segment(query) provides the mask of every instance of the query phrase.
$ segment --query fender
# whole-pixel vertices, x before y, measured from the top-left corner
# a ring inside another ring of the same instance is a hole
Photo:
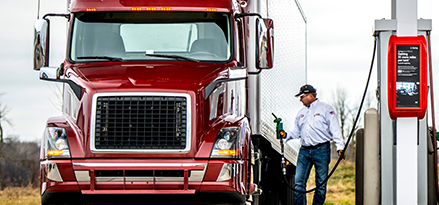
[[[69,185],[69,191],[79,191],[79,189],[73,169],[72,164],[72,158],[84,157],[84,151],[80,142],[82,136],[76,131],[79,129],[72,127],[75,125],[67,119],[69,118],[65,116],[61,116],[57,117],[53,117],[47,120],[46,127],[60,127],[65,129],[67,133],[68,142],[70,150],[71,158],[58,158],[60,159],[52,158],[49,159],[45,157],[44,148],[46,146],[45,133],[43,134],[41,146],[42,147],[40,154],[40,163],[41,181],[40,186],[41,194],[43,194],[49,189],[52,191],[57,191],[61,190],[66,191],[61,187],[53,187],[54,184],[61,182],[64,184]]]
[[[70,149],[71,157],[74,158],[83,158],[85,155],[84,147],[81,139],[84,139],[82,132],[78,132],[79,128],[67,116],[63,115],[64,116],[53,117],[48,119],[46,127],[61,127],[66,129],[67,133],[68,141]],[[44,155],[39,158],[44,161]],[[43,142],[41,146],[44,146]]]
[[[248,118],[243,117],[235,118],[231,116],[223,117],[220,117],[210,126],[203,133],[200,138],[199,146],[200,148],[195,158],[209,158],[212,151],[213,145],[214,142],[218,133],[221,128],[230,127],[240,127],[241,133],[241,145],[240,143],[241,151],[249,149],[249,142],[251,130],[249,126]],[[239,156],[240,159],[249,159],[249,155],[248,152],[241,152]]]

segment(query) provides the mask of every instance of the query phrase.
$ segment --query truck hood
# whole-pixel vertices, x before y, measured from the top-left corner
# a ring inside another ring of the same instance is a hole
[[[75,67],[81,73],[84,80],[89,82],[96,88],[97,92],[117,91],[119,89],[128,90],[135,89],[161,89],[184,90],[196,90],[200,88],[190,88],[195,85],[198,87],[207,83],[206,81],[210,81],[219,74],[215,74],[226,67],[224,64],[207,64],[182,63],[181,65],[159,64],[152,65],[150,64],[121,64],[101,66],[93,66]]]

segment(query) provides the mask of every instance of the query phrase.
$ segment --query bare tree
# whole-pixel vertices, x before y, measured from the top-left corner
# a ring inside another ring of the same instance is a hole
[[[345,89],[337,88],[334,94],[334,98],[332,102],[332,105],[336,112],[339,119],[341,129],[344,140],[347,141],[347,139],[351,133],[351,131],[354,130],[352,138],[346,153],[347,159],[351,160],[355,160],[355,144],[356,146],[355,130],[361,127],[363,117],[362,113],[368,108],[370,107],[373,101],[371,93],[367,93],[365,101],[361,111],[359,111],[359,101],[354,102],[352,106],[349,102],[348,96],[350,97]],[[360,112],[359,118],[355,124],[357,113]],[[354,123],[355,125],[354,129],[353,129]]]
[[[39,172],[39,146],[37,142],[24,142],[20,141],[18,135],[9,135],[5,140],[5,147],[4,151],[6,157],[2,158],[0,162],[4,168],[2,177],[3,183],[5,187],[12,186],[23,186],[32,185],[34,186],[38,184]]]
[[[0,101],[0,190],[3,190],[5,186],[24,186],[30,184],[37,184],[39,173],[39,167],[38,163],[39,159],[39,146],[38,142],[20,142],[17,135],[9,135],[7,139],[4,135],[3,128],[4,123],[13,126],[11,122],[7,117],[8,113],[10,112],[10,108]],[[4,96],[4,93],[0,93],[0,97]]]
[[[348,101],[349,101],[348,97],[351,97],[345,89],[338,87],[333,95],[334,97],[331,103],[339,119],[340,125],[341,130],[344,141],[346,142],[349,136],[351,131],[354,124],[356,114],[358,110],[358,107],[351,106]],[[352,139],[346,150],[347,160],[354,159],[354,154],[355,140]]]
[[[345,134],[347,119],[349,116],[348,114],[350,109],[349,108],[347,104],[347,99],[348,95],[346,90],[339,87],[338,87],[333,95],[334,97],[332,101],[332,105],[339,119],[343,139],[345,139]]]
[[[12,126],[12,124],[8,118],[6,117],[10,110],[9,108],[0,101],[0,158],[4,158],[4,142],[3,131],[2,122],[4,122]],[[0,190],[3,190],[4,186],[2,178],[2,168],[0,165]],[[0,93],[0,97],[4,95],[4,93]]]

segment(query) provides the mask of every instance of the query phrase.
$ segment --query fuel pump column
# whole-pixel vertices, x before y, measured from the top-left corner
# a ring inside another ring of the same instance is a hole
[[[403,0],[393,0],[392,5],[392,20],[375,20],[375,34],[378,39],[378,79],[378,114],[380,142],[380,158],[375,160],[380,160],[380,181],[381,199],[380,204],[427,204],[428,197],[427,160],[427,138],[428,132],[427,120],[425,116],[427,104],[427,57],[425,36],[431,29],[431,20],[417,19],[417,1]]]

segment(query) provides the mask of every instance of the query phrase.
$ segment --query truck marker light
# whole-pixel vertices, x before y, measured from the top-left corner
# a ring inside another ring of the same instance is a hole
[[[207,8],[206,11],[209,12],[215,12],[218,10],[214,8]]]
[[[96,8],[87,8],[86,11],[89,12],[93,12],[97,11]]]
[[[155,11],[158,9],[154,7],[148,7],[147,6],[146,11]]]
[[[171,8],[167,7],[168,8],[161,8],[161,11],[171,11]]]
[[[236,151],[234,150],[218,150],[218,154],[223,155],[232,156],[236,156]]]
[[[134,7],[130,9],[133,11],[140,11],[143,9],[139,7]]]
[[[48,150],[47,153],[47,155],[54,156],[59,156],[63,154],[65,152],[62,150]]]

